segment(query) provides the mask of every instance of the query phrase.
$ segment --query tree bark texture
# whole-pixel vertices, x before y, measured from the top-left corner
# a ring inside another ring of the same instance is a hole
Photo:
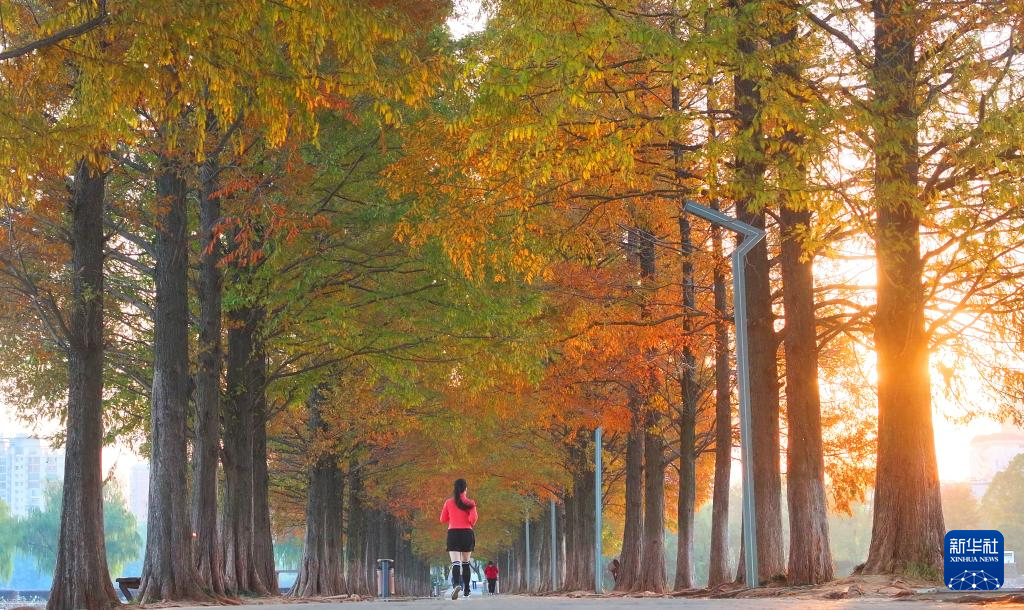
[[[267,426],[267,356],[261,336],[257,334],[254,344],[254,351],[251,363],[251,377],[254,390],[253,450],[253,562],[261,581],[269,592],[276,595],[279,591],[274,556],[272,526],[270,514]],[[256,318],[261,323],[264,316],[261,310]]]
[[[677,511],[677,553],[674,589],[679,590],[692,588],[694,575],[693,546],[694,518],[696,498],[696,453],[695,449],[697,409],[700,391],[697,379],[697,362],[691,347],[687,345],[683,350],[679,375],[681,402],[679,410],[679,481]],[[684,331],[688,334],[693,332],[693,315],[696,309],[696,293],[691,255],[692,247],[692,235],[687,213],[680,213],[678,224],[684,257],[682,269],[683,297],[682,305],[686,314],[683,320]]]
[[[192,555],[192,536],[188,502],[182,498],[188,487],[186,426],[189,392],[189,328],[187,282],[188,259],[186,185],[180,170],[170,160],[162,160],[156,186],[158,210],[156,232],[156,295],[154,329],[154,357],[151,417],[151,462],[149,492],[149,512],[146,553],[139,599],[144,603],[166,600],[205,599]]]
[[[644,525],[643,502],[644,468],[644,436],[643,416],[640,412],[640,399],[634,389],[631,393],[631,425],[627,437],[626,458],[625,516],[621,549],[619,575],[615,585],[616,591],[631,591],[635,589],[640,576]]]
[[[106,609],[120,605],[110,579],[104,543],[103,498],[102,490],[103,390],[104,347],[103,342],[104,295],[103,266],[104,254],[103,211],[105,191],[105,175],[95,170],[83,159],[77,164],[68,205],[70,221],[72,289],[68,344],[68,406],[65,450],[66,454],[57,556],[51,591],[47,603],[47,610]]]
[[[565,503],[566,541],[565,563],[566,567],[563,589],[567,591],[592,590],[595,582],[594,566],[595,562],[595,502],[594,469],[590,444],[582,440],[578,440],[570,447],[570,458],[573,477],[573,487],[571,493],[567,494]]]
[[[664,439],[652,423],[645,429],[644,510],[642,557],[639,577],[635,586],[636,590],[663,593],[667,588],[665,561],[664,532],[665,506]]]
[[[715,465],[713,486],[711,531],[708,587],[715,587],[731,581],[728,562],[729,498],[733,443],[730,358],[728,328],[726,322],[728,307],[725,276],[722,270],[722,244],[721,229],[713,228],[712,239],[716,265],[713,275],[713,288],[715,307],[718,318],[715,324]]]
[[[780,211],[786,234],[783,241],[781,259],[786,326],[784,346],[786,359],[786,406],[788,438],[787,457],[787,497],[789,512],[790,540],[787,582],[792,585],[817,584],[829,581],[833,576],[832,558],[829,545],[827,501],[825,488],[820,405],[812,259],[803,255],[801,242],[790,232],[798,227],[810,227],[810,210],[794,210],[784,205]]]
[[[324,452],[315,456],[308,468],[308,489],[306,511],[306,526],[302,557],[298,576],[289,594],[296,597],[339,595],[348,591],[343,577],[342,554],[342,539],[344,479],[339,468],[336,455]],[[309,414],[308,427],[311,445],[328,433],[326,422],[321,418],[320,405],[323,399],[318,389],[314,389],[307,403]]]
[[[365,563],[365,558],[367,553],[365,524],[367,519],[362,496],[362,484],[357,463],[350,462],[348,477],[348,490],[349,498],[347,539],[349,560],[348,573],[348,589],[350,593],[365,594],[370,593],[370,583],[367,579],[367,573],[368,569]]]
[[[196,534],[193,549],[193,557],[203,587],[217,594],[224,594],[223,551],[217,524],[218,472],[220,445],[220,410],[221,378],[223,355],[221,336],[222,294],[223,287],[219,265],[221,250],[215,230],[221,215],[217,176],[219,168],[215,155],[200,166],[200,230],[199,297],[200,307],[195,402],[195,417],[193,443],[192,531]]]
[[[918,95],[919,70],[916,57],[919,4],[914,0],[874,0],[874,62],[872,70],[873,108],[876,117],[874,151],[875,162],[874,195],[876,203],[877,311],[875,318],[875,344],[878,360],[878,447],[872,536],[865,573],[897,573],[909,571],[937,575],[942,570],[944,529],[931,412],[928,338],[925,326],[923,278],[923,263],[920,253],[921,204],[919,198]]]
[[[539,564],[538,592],[549,592],[558,590],[558,562],[560,551],[557,546],[552,550],[552,507],[549,501],[546,505],[539,523],[538,534]],[[552,562],[555,566],[555,580],[552,582]],[[557,528],[557,508],[554,509]]]
[[[754,470],[759,571],[759,579],[764,580],[783,575],[786,568],[783,557],[779,424],[778,347],[774,324],[767,244],[763,239],[747,256],[745,269],[748,324],[753,445],[752,458]],[[755,194],[763,185],[765,170],[757,120],[762,103],[757,79],[740,72],[734,78],[735,104],[738,132],[742,141],[735,160],[738,191],[736,199],[737,218],[759,228],[765,228],[765,213],[755,200]],[[737,43],[741,61],[752,61],[757,45],[749,31],[755,27],[749,14],[741,25]],[[740,12],[753,0],[739,0]],[[743,578],[743,563],[740,561],[738,580]]]
[[[230,593],[268,594],[267,584],[262,581],[256,567],[254,551],[254,453],[255,405],[259,389],[253,375],[253,369],[258,329],[257,311],[247,306],[229,312],[227,367],[227,392],[224,403],[223,461],[225,484],[223,503],[222,534],[225,551],[225,586]]]
[[[541,590],[541,583],[545,575],[541,568],[543,549],[549,545],[550,533],[550,524],[546,525],[542,520],[534,520],[530,522],[530,575],[531,577],[528,589],[530,593],[535,593]],[[547,579],[550,580],[550,574]]]

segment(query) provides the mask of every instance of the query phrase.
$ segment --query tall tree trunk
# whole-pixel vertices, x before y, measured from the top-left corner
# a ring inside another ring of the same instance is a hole
[[[404,539],[405,531],[404,524],[400,527],[396,529],[396,542],[395,563],[393,567],[394,573],[395,586],[391,593],[397,596],[414,595],[413,591],[415,587],[411,578],[414,567],[411,555],[407,555],[407,552]]]
[[[316,453],[310,456],[313,460],[308,467],[308,488],[306,510],[306,530],[299,573],[289,595],[297,597],[338,595],[346,592],[347,588],[343,578],[342,559],[342,518],[344,482],[335,453],[326,451],[317,451],[316,447],[325,441],[329,430],[321,415],[320,408],[323,398],[318,389],[314,389],[307,403],[309,414],[309,442]]]
[[[350,593],[365,594],[370,593],[370,585],[366,578],[367,568],[365,564],[366,546],[366,536],[365,529],[366,517],[362,499],[362,484],[358,469],[358,464],[353,461],[349,464],[348,483],[349,502],[348,515],[348,529],[346,533],[349,560],[348,575],[349,579],[348,588]]]
[[[684,407],[679,427],[680,440],[679,447],[681,454],[679,460],[679,484],[677,514],[677,545],[676,570],[674,584],[674,589],[678,590],[694,588],[694,560],[693,556],[695,508],[696,500],[696,469],[694,448],[696,423],[695,410]]]
[[[760,579],[765,580],[784,574],[781,508],[781,485],[779,431],[778,345],[774,325],[767,245],[763,239],[746,257],[746,289],[748,320],[753,450],[754,485],[756,501],[754,518],[757,523],[757,542]],[[738,219],[763,229],[765,225],[765,212],[755,200],[755,195],[763,185],[765,170],[760,141],[761,135],[757,120],[762,103],[757,79],[748,76],[749,70],[741,69],[734,78],[735,110],[741,142],[735,159],[737,189],[736,206]],[[757,11],[748,10],[753,0],[739,0],[740,11],[747,13],[739,27],[738,47],[741,62],[754,62],[757,45],[751,33],[756,26],[753,22]],[[738,579],[743,578],[744,563],[740,562]]]
[[[568,546],[566,539],[568,535],[568,524],[566,517],[568,511],[567,500],[567,496],[563,494],[561,504],[557,505],[558,513],[558,578],[556,582],[555,591],[561,591],[565,589],[565,571],[567,568],[568,556],[566,558]]]
[[[644,521],[643,506],[644,463],[644,428],[640,411],[640,399],[634,387],[630,392],[631,412],[631,423],[627,438],[626,455],[625,512],[623,534],[620,557],[619,577],[615,584],[615,591],[633,591],[640,577]]]
[[[539,522],[538,541],[537,541],[539,552],[538,568],[539,572],[538,587],[538,592],[550,592],[558,589],[558,582],[557,565],[560,552],[556,547],[552,549],[552,513],[557,518],[557,508],[553,508],[552,504],[548,502]],[[555,569],[555,577],[552,581],[552,565]],[[557,540],[557,528],[555,532]]]
[[[500,560],[497,562],[499,566],[499,592],[504,593],[508,592],[507,582],[510,576],[511,564],[510,558],[511,554],[511,550],[505,550],[500,556]]]
[[[149,493],[149,519],[145,560],[139,598],[144,604],[160,600],[200,599],[205,597],[192,556],[192,535],[187,501],[182,501],[183,490],[187,490],[187,448],[185,423],[188,406],[189,378],[189,328],[187,282],[188,258],[186,192],[185,180],[171,160],[163,160],[156,181],[158,204],[156,235],[156,295],[154,329],[154,356],[151,417],[151,463]]]
[[[225,583],[227,590],[236,593],[249,593],[264,594],[268,592],[256,568],[253,548],[254,532],[253,437],[256,395],[258,391],[253,376],[253,361],[258,322],[254,309],[243,307],[229,313],[230,327],[228,333],[227,374],[227,391],[224,407],[223,461],[225,478],[222,524],[222,535],[225,551]]]
[[[714,227],[712,237],[716,265],[713,275],[713,290],[717,319],[715,325],[715,465],[713,487],[711,536],[710,543],[708,587],[714,587],[730,581],[728,562],[729,499],[733,440],[732,429],[731,381],[728,330],[726,320],[728,307],[725,278],[721,269],[722,253],[721,229]]]
[[[817,584],[831,580],[833,573],[829,544],[822,446],[812,255],[803,251],[802,237],[810,228],[811,214],[803,195],[806,191],[805,134],[791,127],[783,135],[783,144],[774,156],[780,189],[781,251],[782,292],[785,311],[785,327],[787,447],[787,501],[789,510],[790,540],[787,582],[792,585]],[[772,49],[781,49],[784,59],[776,69],[779,76],[794,86],[802,80],[801,66],[788,49],[798,41],[797,23],[801,17],[795,10],[785,13],[786,26],[780,35],[771,37]],[[801,100],[786,97],[784,101],[799,108]]]
[[[517,542],[517,551],[516,556],[517,562],[516,573],[517,571],[516,591],[522,593],[529,593],[529,588],[530,574],[528,566],[530,559],[526,551],[525,536],[525,529],[520,527]]]
[[[594,566],[595,562],[595,496],[593,460],[589,451],[591,445],[584,439],[578,439],[570,448],[570,467],[573,474],[573,491],[567,495],[565,504],[566,524],[565,580],[562,589],[569,591],[592,590],[595,582]]]
[[[575,585],[577,580],[575,576],[577,559],[572,555],[576,547],[577,526],[576,521],[576,504],[578,501],[575,496],[575,489],[571,492],[566,493],[564,502],[565,510],[564,532],[565,550],[564,557],[565,571],[565,575],[562,582],[562,590],[575,590],[569,585]]]
[[[276,595],[279,590],[274,557],[272,528],[270,512],[267,432],[267,357],[262,339],[258,335],[255,339],[253,357],[251,361],[251,382],[254,389],[253,448],[253,561],[257,574],[269,593]],[[262,325],[264,314],[261,308],[257,314],[258,325]]]
[[[833,570],[829,542],[822,445],[812,261],[810,256],[802,257],[802,245],[792,231],[800,227],[809,228],[810,210],[795,210],[783,205],[780,217],[787,233],[782,245],[781,259],[786,326],[785,338],[788,447],[787,454],[787,497],[789,510],[790,542],[787,582],[791,584],[818,584],[833,579]]]
[[[105,190],[105,175],[94,170],[83,159],[76,167],[68,209],[70,220],[72,291],[68,343],[68,405],[65,449],[66,453],[61,514],[56,563],[51,591],[47,604],[47,610],[107,609],[119,605],[109,574],[104,542],[102,462],[101,456],[103,433],[102,413],[104,352],[103,339],[104,297],[103,264],[104,257],[103,210]]]
[[[371,595],[376,593],[376,558],[381,539],[382,521],[380,511],[373,509],[364,511],[364,527],[365,537],[364,541],[362,563],[364,567],[365,576]]]
[[[550,591],[552,581],[550,572],[552,559],[550,539],[551,535],[550,518],[550,509],[546,508],[541,513],[540,519],[536,522],[537,526],[536,532],[531,528],[531,538],[536,537],[537,574],[534,580],[536,592]]]
[[[502,593],[517,593],[516,583],[518,578],[517,567],[517,560],[516,556],[518,551],[517,546],[517,541],[513,541],[507,552],[506,557],[507,567],[500,573],[501,583],[501,589]]]
[[[696,374],[696,357],[688,344],[683,350],[679,375],[680,388],[682,397],[679,415],[679,481],[677,515],[677,553],[674,586],[676,590],[693,588],[693,541],[696,494],[696,455],[695,450],[697,407],[699,390]],[[684,257],[682,271],[684,316],[683,321],[684,330],[689,336],[693,331],[693,318],[696,308],[695,298],[696,294],[693,272],[691,228],[686,213],[680,213],[678,224]],[[673,89],[673,106],[678,105],[678,91]]]
[[[634,588],[638,590],[662,593],[667,589],[665,562],[664,531],[665,507],[664,440],[653,422],[645,430],[644,512],[642,558],[639,578]]]
[[[393,515],[384,511],[378,511],[381,527],[380,532],[379,543],[375,546],[376,552],[372,564],[375,570],[379,566],[375,559],[384,558],[395,559],[397,547],[397,525],[396,520]]]
[[[501,593],[515,593],[515,588],[514,584],[516,579],[515,558],[515,544],[506,552],[506,567],[502,574],[501,579],[503,577]]]
[[[535,520],[530,522],[530,572],[531,578],[528,589],[529,592],[535,593],[541,590],[541,583],[544,578],[541,563],[542,552],[545,547],[545,540],[549,540],[549,525],[546,529],[542,520]]]
[[[878,359],[878,446],[872,539],[864,572],[941,571],[944,524],[942,515],[931,412],[928,337],[925,328],[923,278],[923,262],[920,255],[921,203],[919,199],[918,95],[919,69],[916,58],[919,5],[913,0],[874,0],[874,64],[872,69],[874,132],[877,274],[877,311],[875,319],[875,342]]]
[[[649,371],[647,384],[642,388],[634,387],[632,397],[636,395],[637,417],[634,421],[638,437],[643,443],[638,452],[643,462],[643,472],[636,484],[644,490],[643,497],[638,493],[633,500],[644,507],[643,519],[637,521],[642,538],[635,543],[639,561],[628,566],[623,552],[622,568],[625,578],[621,578],[616,589],[664,591],[665,587],[664,548],[664,488],[663,439],[653,432],[658,418],[650,403],[658,385],[656,357],[652,350],[645,350],[644,357]],[[656,269],[655,237],[646,229],[635,228],[631,231],[630,240],[638,257],[640,285],[640,318],[646,321],[650,316],[649,300],[653,294]],[[627,522],[630,498],[628,476],[631,472],[627,464]],[[634,439],[631,430],[630,442]]]
[[[408,541],[405,537],[407,533],[407,529],[403,523],[396,531],[396,542],[397,548],[395,556],[395,589],[391,594],[399,596],[415,596],[421,594],[419,590],[420,585],[417,561],[413,555]]]
[[[501,555],[501,559],[499,563],[499,589],[500,593],[507,593],[510,591],[511,573],[511,548],[507,548]],[[450,575],[446,569],[444,573],[450,582]]]
[[[513,543],[511,557],[512,563],[509,583],[509,592],[514,593],[521,593],[524,588],[525,579],[523,555],[525,550],[522,529],[519,528],[514,542]]]
[[[221,215],[217,176],[219,167],[216,156],[211,156],[200,167],[200,251],[199,292],[200,310],[195,402],[196,413],[193,446],[192,530],[195,534],[193,556],[202,586],[216,594],[224,594],[223,551],[218,530],[217,519],[221,376],[222,364],[221,319],[222,284],[219,264],[221,253],[216,227]]]

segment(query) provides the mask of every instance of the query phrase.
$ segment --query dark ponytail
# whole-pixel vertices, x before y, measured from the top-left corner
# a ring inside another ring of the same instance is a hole
[[[466,492],[468,486],[466,480],[461,478],[454,481],[453,498],[456,505],[459,509],[466,511],[470,510],[476,504],[472,503],[468,504],[462,499],[462,495]]]

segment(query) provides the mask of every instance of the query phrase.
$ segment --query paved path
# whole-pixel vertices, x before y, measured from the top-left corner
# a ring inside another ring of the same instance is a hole
[[[459,608],[526,610],[655,610],[672,609],[695,610],[723,610],[733,608],[744,610],[876,610],[902,609],[907,610],[952,610],[977,607],[931,601],[904,601],[877,599],[843,600],[813,600],[786,598],[764,599],[666,599],[619,598],[579,599],[548,597],[499,596],[492,597],[474,595],[467,599],[452,601],[448,599],[378,601],[295,605],[291,604],[270,604],[234,606],[229,610],[449,610]],[[186,610],[211,610],[207,607]]]

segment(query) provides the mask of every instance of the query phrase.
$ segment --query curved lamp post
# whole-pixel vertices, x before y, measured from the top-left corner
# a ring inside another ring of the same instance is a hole
[[[745,256],[766,236],[764,231],[711,208],[687,200],[683,210],[739,234],[742,238],[732,254],[734,312],[736,341],[737,381],[739,398],[743,491],[743,511],[742,515],[745,573],[747,587],[754,588],[759,585],[757,551],[756,522],[754,518],[755,502],[753,463],[753,446],[750,399],[749,364],[745,272]]]
[[[595,553],[595,592],[599,594],[603,593],[602,552],[602,513],[603,509],[602,492],[602,469],[603,465],[602,450],[602,427],[597,427],[594,434],[595,448]]]
[[[759,585],[757,551],[756,524],[754,517],[755,498],[753,464],[753,447],[750,398],[748,341],[745,270],[745,256],[766,236],[763,230],[724,214],[720,211],[687,200],[684,206],[684,211],[732,231],[742,238],[732,254],[735,332],[736,338],[737,382],[739,397],[743,491],[743,528],[744,562],[747,587],[755,588]],[[603,592],[601,557],[602,503],[602,428],[596,427],[595,433],[595,592]]]

